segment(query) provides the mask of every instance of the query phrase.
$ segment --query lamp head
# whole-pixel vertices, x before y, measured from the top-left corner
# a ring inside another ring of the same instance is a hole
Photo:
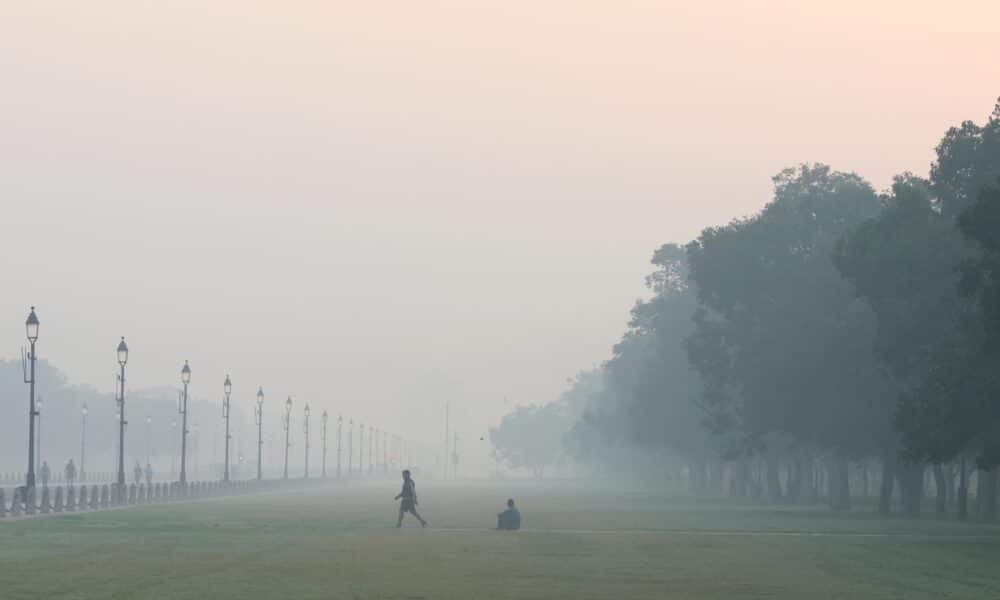
[[[117,359],[120,365],[124,367],[127,362],[129,350],[124,338],[123,336],[120,342],[117,347]]]
[[[32,305],[30,313],[25,322],[26,328],[27,339],[33,343],[37,340],[39,332],[39,321],[35,312],[35,307]]]

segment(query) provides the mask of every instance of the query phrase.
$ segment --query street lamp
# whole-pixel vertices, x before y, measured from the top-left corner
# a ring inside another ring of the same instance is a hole
[[[341,476],[341,453],[342,447],[341,443],[342,437],[342,415],[338,414],[337,425],[337,478],[339,479]]]
[[[125,418],[125,366],[127,362],[129,350],[123,336],[117,348],[117,359],[120,366],[120,373],[119,377],[120,387],[120,392],[118,400],[119,404],[119,450],[118,473],[118,484],[122,490],[125,485],[124,454],[124,437],[126,421]]]
[[[365,427],[363,422],[359,422],[359,465],[358,474],[363,477],[365,472],[364,465],[364,437]]]
[[[36,448],[36,470],[40,470],[42,462],[41,452],[42,446],[41,440],[42,436],[43,399],[39,394],[36,404],[37,421]]]
[[[286,408],[283,420],[283,425],[286,435],[283,479],[288,479],[288,462],[290,442],[289,432],[290,430],[290,415],[292,407],[292,400],[290,396],[286,399]]]
[[[309,478],[309,418],[311,413],[309,404],[307,402],[304,407],[304,424],[305,446],[305,467],[304,478]]]
[[[327,475],[326,470],[327,446],[327,434],[328,414],[325,408],[322,414],[322,423],[323,427],[322,432],[322,462],[321,477],[325,479]]]
[[[350,419],[349,424],[349,438],[348,442],[349,453],[349,457],[347,473],[349,477],[351,476],[353,465],[353,419]]]
[[[35,404],[35,380],[36,354],[35,347],[39,332],[39,321],[32,305],[30,313],[25,322],[26,330],[26,336],[30,344],[30,349],[26,358],[22,349],[22,368],[24,372],[24,382],[29,385],[29,416],[28,471],[26,477],[26,487],[31,488],[35,487],[35,424],[34,420],[38,413]],[[26,359],[30,364],[30,377],[27,372]]]
[[[374,445],[375,431],[376,431],[374,427],[370,426],[369,429],[369,475],[372,475],[374,470],[374,453],[375,443]]]
[[[174,477],[176,472],[176,429],[177,423],[175,419],[171,421],[171,437],[172,441],[171,448],[171,471],[170,475],[172,481]]]
[[[197,422],[195,422],[192,429],[192,447],[193,453],[194,477],[197,482],[200,478],[200,472],[199,468],[200,462],[200,439],[199,426]]]
[[[225,433],[224,456],[225,464],[223,481],[228,482],[230,478],[229,449],[229,443],[231,438],[230,431],[230,398],[232,385],[228,373],[224,382],[223,416],[225,420]]]
[[[262,388],[260,386],[256,396],[255,419],[258,430],[258,444],[257,479],[262,480],[262,448],[263,444],[262,429],[262,407],[264,399],[264,394]]]
[[[178,411],[182,416],[181,445],[181,461],[180,476],[179,480],[182,485],[186,483],[187,479],[186,474],[186,444],[188,431],[187,428],[187,416],[188,386],[191,376],[191,371],[187,360],[181,371],[181,378],[183,386],[183,391],[180,404]]]
[[[86,444],[86,427],[88,411],[88,407],[86,403],[83,403],[81,410],[81,457],[79,475],[79,479],[82,484],[85,480],[85,466]]]
[[[115,413],[114,418],[115,424],[119,423],[121,418],[120,411]],[[112,494],[118,489],[116,483],[112,483],[110,490]],[[115,480],[117,480],[117,474],[115,474]]]

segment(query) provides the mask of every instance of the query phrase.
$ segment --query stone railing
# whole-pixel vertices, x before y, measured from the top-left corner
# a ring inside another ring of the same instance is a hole
[[[330,479],[293,479],[289,480],[248,480],[224,482],[218,481],[179,483],[128,484],[124,486],[113,484],[41,487],[29,488],[24,486],[8,489],[0,488],[0,518],[69,512],[88,511],[136,505],[161,504],[258,493],[318,487],[332,483]]]

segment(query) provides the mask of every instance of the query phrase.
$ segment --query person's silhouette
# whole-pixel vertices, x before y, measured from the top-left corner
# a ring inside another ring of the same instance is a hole
[[[415,516],[420,522],[422,527],[426,527],[427,523],[416,511],[417,497],[415,490],[415,483],[409,470],[402,471],[403,483],[402,490],[394,499],[401,500],[396,528],[402,527],[402,521],[405,513],[408,512]]]
[[[507,504],[507,509],[499,514],[498,515],[498,522],[497,529],[504,530],[518,530],[521,525],[521,516],[519,511],[515,506],[513,499],[508,499]]]

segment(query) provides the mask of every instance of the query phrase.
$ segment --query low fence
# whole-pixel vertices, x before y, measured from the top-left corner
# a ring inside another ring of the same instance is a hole
[[[122,486],[117,484],[48,486],[30,488],[23,486],[7,490],[0,488],[0,518],[69,512],[90,511],[135,505],[160,504],[193,500],[314,487],[331,484],[330,479],[300,479],[296,480],[249,480],[224,482],[218,481],[178,483],[129,484]]]
[[[50,484],[66,484],[68,483],[78,485],[82,483],[112,483],[116,482],[117,476],[117,472],[105,471],[88,471],[82,480],[78,476],[71,482],[66,480],[65,476],[61,473],[53,473],[48,482]],[[0,472],[0,485],[10,486],[26,481],[26,474],[22,472]],[[36,482],[41,483],[42,479],[40,475],[36,473]]]

